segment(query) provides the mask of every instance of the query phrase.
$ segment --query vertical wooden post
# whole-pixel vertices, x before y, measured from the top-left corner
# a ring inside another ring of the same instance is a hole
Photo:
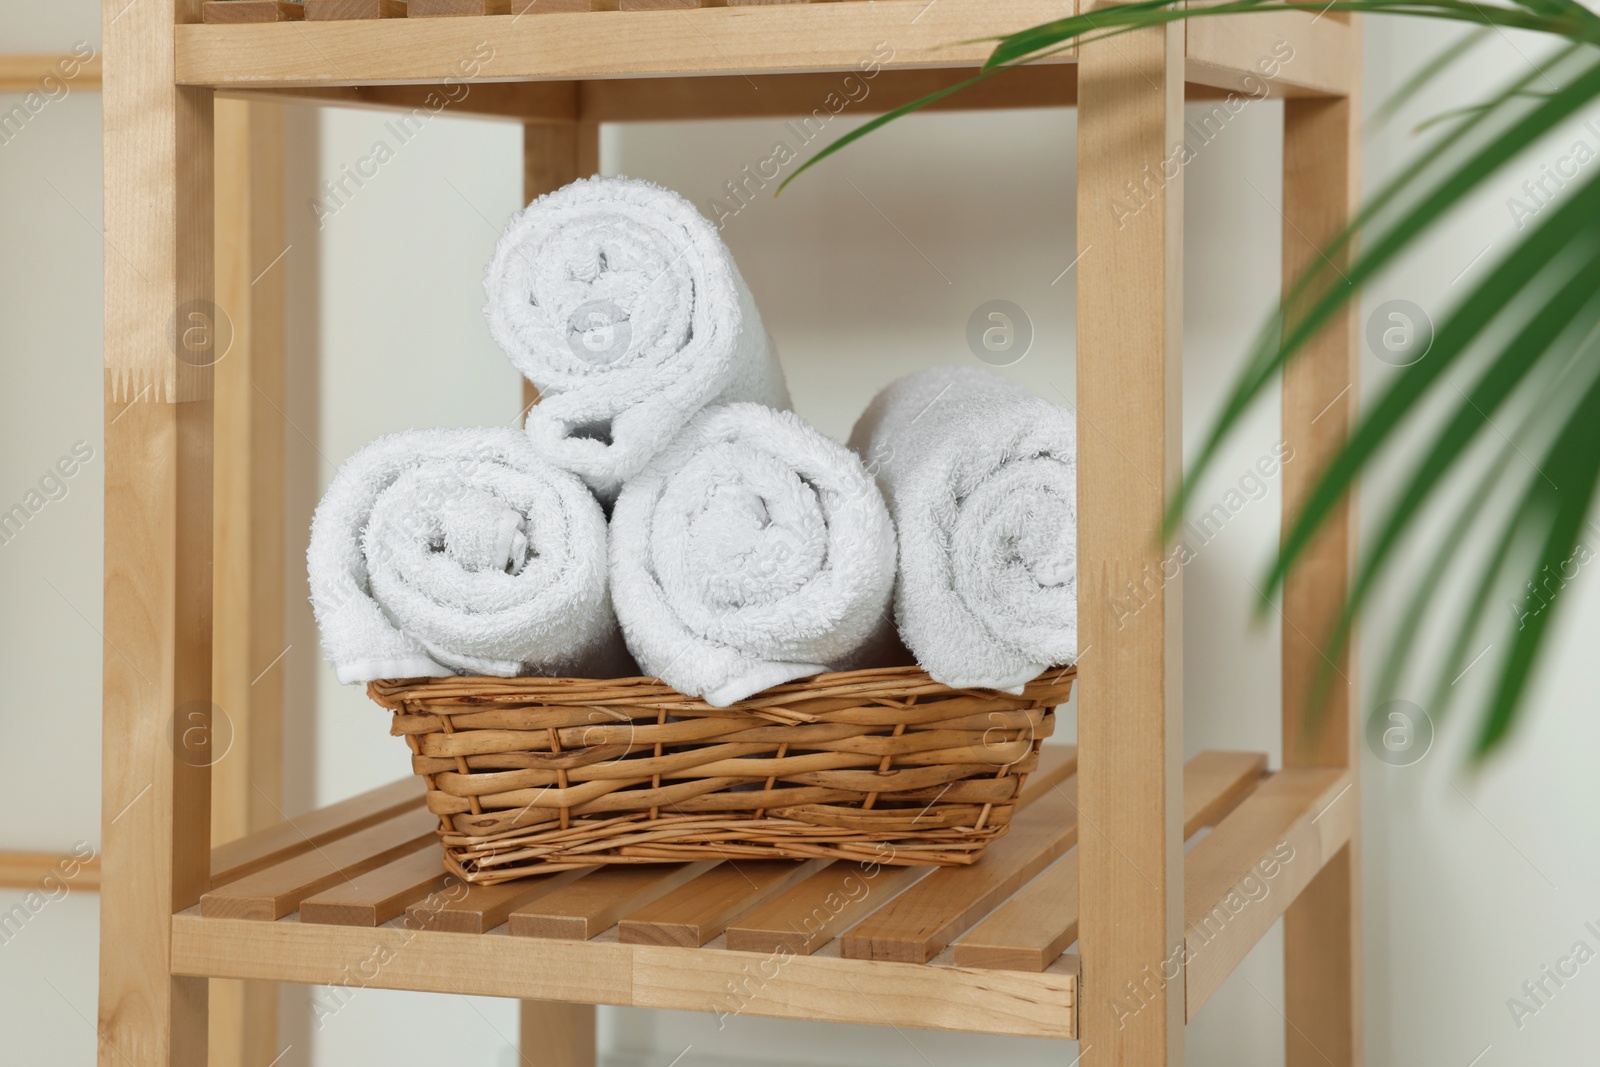
[[[1182,194],[1175,148],[1181,140],[1184,30],[1175,26],[1141,31],[1083,47],[1079,62],[1078,216],[1079,589],[1081,669],[1079,694],[1080,928],[1083,986],[1078,1017],[1083,1065],[1176,1065],[1182,1063],[1184,1011],[1183,940],[1181,595],[1179,578],[1163,576],[1160,523],[1181,475]],[[1114,604],[1142,603],[1136,612],[1114,610]]]
[[[205,1063],[207,982],[171,975],[171,914],[196,903],[209,878],[209,712],[211,696],[212,403],[212,91],[174,86],[173,25],[200,20],[200,0],[144,0],[105,20],[104,102],[106,450],[103,689],[103,873],[100,919],[100,1067],[162,1067]]]
[[[1354,836],[1290,907],[1285,916],[1285,978],[1288,1067],[1353,1067],[1361,1062],[1362,1011],[1360,983],[1359,842]],[[1355,667],[1349,651],[1339,657],[1333,688],[1319,724],[1308,723],[1306,713],[1315,677],[1327,662],[1321,650],[1348,589],[1358,533],[1353,501],[1341,507],[1286,582],[1283,607],[1283,764],[1358,769]],[[1333,99],[1294,99],[1285,104],[1283,274],[1286,287],[1322,258],[1319,251],[1356,211],[1360,185],[1358,67],[1353,65],[1349,96]],[[1295,459],[1283,468],[1285,529],[1313,483],[1354,422],[1358,393],[1358,300],[1336,319],[1284,373],[1282,431]],[[1336,803],[1358,805],[1360,791],[1354,788]]]
[[[276,104],[220,99],[215,103],[217,305],[231,327],[231,346],[214,370],[216,397],[213,699],[231,728],[231,749],[214,753],[211,842],[217,845],[271,825],[281,819],[284,620],[284,375],[283,352],[285,272],[283,114]],[[210,1063],[215,1067],[266,1067],[277,1054],[278,987],[273,983],[216,980],[211,987]]]
[[[521,1062],[528,1067],[594,1067],[597,1062],[595,1018],[597,1009],[592,1005],[524,1000],[520,1002],[520,1036]]]
[[[599,171],[598,124],[574,121],[558,123],[532,123],[524,125],[523,194],[525,202]],[[594,1006],[522,1000],[520,1014],[520,1043],[522,1062],[547,1067],[596,1067],[596,1014]],[[523,406],[527,408],[538,402],[539,394],[533,383],[523,380]]]

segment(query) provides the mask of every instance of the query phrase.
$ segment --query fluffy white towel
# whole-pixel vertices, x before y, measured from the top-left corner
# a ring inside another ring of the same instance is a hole
[[[1077,655],[1075,426],[1070,413],[989,372],[963,367],[940,367],[897,380],[877,395],[854,428],[850,443],[876,476],[898,529],[900,568],[894,607],[900,635],[933,679],[956,688],[981,687],[1015,691],[1049,666],[1072,663]]]
[[[487,316],[493,336],[522,373],[539,388],[543,400],[530,412],[526,429],[545,457],[579,474],[604,501],[611,502],[622,483],[671,440],[697,410],[713,402],[751,401],[786,409],[790,404],[780,365],[749,290],[715,228],[683,196],[649,183],[626,179],[583,179],[538,199],[513,218],[499,242],[486,278]]]
[[[628,645],[643,669],[684,693],[723,707],[771,686],[820,672],[866,666],[894,642],[890,604],[895,564],[894,532],[880,494],[856,456],[794,415],[751,403],[708,408],[623,488],[612,514],[610,550],[613,599]]]
[[[605,520],[601,507],[578,478],[541,460],[529,439],[515,428],[414,430],[381,437],[342,465],[315,513],[307,558],[312,601],[327,656],[342,683],[462,673],[508,676],[529,673],[606,677],[631,671],[607,593]]]

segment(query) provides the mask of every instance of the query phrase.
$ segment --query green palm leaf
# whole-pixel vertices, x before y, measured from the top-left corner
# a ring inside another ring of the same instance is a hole
[[[1360,608],[1378,589],[1400,550],[1418,535],[1426,507],[1497,427],[1493,417],[1513,408],[1530,408],[1476,487],[1481,501],[1497,491],[1531,450],[1540,454],[1478,566],[1479,574],[1436,679],[1433,702],[1440,716],[1449,709],[1460,677],[1498,646],[1498,672],[1488,685],[1472,753],[1482,759],[1509,736],[1559,605],[1541,601],[1539,611],[1490,624],[1487,608],[1512,574],[1532,574],[1528,589],[1571,564],[1600,479],[1600,345],[1590,344],[1600,327],[1600,182],[1597,177],[1550,210],[1448,315],[1423,360],[1404,369],[1367,412],[1308,493],[1263,584],[1265,598],[1279,593],[1286,575],[1367,469],[1435,408],[1448,408],[1380,515],[1333,636],[1333,656],[1347,643]],[[1452,21],[1477,27],[1429,61],[1372,116],[1380,124],[1496,29],[1544,32],[1567,47],[1479,104],[1439,115],[1422,126],[1433,139],[1375,195],[1287,294],[1251,349],[1175,500],[1165,532],[1176,529],[1187,498],[1246,414],[1312,339],[1370,282],[1531,146],[1600,98],[1600,17],[1572,0],[1520,0],[1485,5],[1463,0],[1336,0],[1332,4],[1234,0],[1191,9],[1179,0],[1141,0],[1060,19],[1000,38],[981,72],[972,79],[878,117],[826,146],[784,183],[889,122],[989,77],[1083,44],[1182,20],[1245,14],[1265,8],[1403,15]],[[1443,577],[1462,554],[1485,513],[1469,498],[1416,585],[1378,682],[1383,696],[1396,690],[1428,613],[1436,610]],[[1456,372],[1474,375],[1466,393],[1453,383]],[[1467,657],[1486,638],[1486,651]]]

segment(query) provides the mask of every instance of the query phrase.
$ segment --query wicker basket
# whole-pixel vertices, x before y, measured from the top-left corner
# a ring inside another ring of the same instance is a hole
[[[897,865],[970,865],[1007,827],[1025,776],[1037,765],[1039,743],[1054,730],[1053,709],[1069,697],[1075,670],[1051,670],[1018,694],[945,688],[914,666],[826,674],[773,688],[728,708],[716,708],[648,678],[605,679],[456,677],[371,682],[371,698],[395,712],[391,732],[407,738],[415,771],[427,781],[429,808],[441,817],[446,866],[469,883],[492,884],[534,874],[599,865],[679,862],[712,858],[845,858]]]

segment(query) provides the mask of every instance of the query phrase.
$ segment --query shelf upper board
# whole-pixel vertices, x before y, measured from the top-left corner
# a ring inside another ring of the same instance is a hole
[[[175,28],[177,82],[223,88],[266,88],[479,82],[580,81],[615,78],[827,72],[978,66],[990,53],[996,37],[1074,13],[1069,0],[880,0],[874,3],[779,4],[662,11],[621,11],[240,25],[184,24]],[[1355,68],[1354,38],[1350,25],[1289,10],[1213,21],[1204,31],[1190,30],[1189,81],[1225,89],[1240,88],[1261,63],[1279,59],[1272,85],[1280,93],[1340,93]]]

